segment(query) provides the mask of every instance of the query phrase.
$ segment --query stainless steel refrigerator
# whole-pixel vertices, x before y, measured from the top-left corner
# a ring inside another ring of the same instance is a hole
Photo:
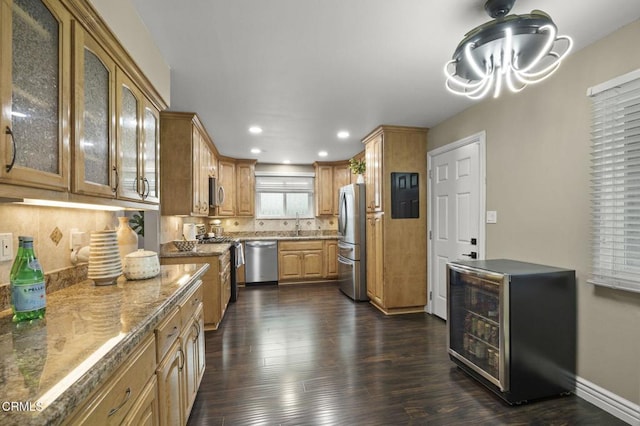
[[[350,184],[341,188],[339,194],[339,207],[338,230],[342,238],[338,243],[338,269],[340,290],[349,297],[357,301],[367,301],[366,276],[366,212],[365,189],[364,184]]]

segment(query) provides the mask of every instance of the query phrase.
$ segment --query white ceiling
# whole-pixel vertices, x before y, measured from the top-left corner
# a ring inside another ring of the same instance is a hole
[[[431,127],[470,106],[471,102],[448,93],[444,87],[443,67],[466,32],[490,19],[483,10],[484,0],[185,0],[131,0],[171,69],[171,111],[197,111],[221,154],[237,158],[256,158],[263,163],[279,163],[286,159],[296,164],[346,159],[363,150],[360,140],[378,124],[388,124]],[[551,15],[561,33],[574,38],[574,52],[640,17],[640,0],[518,0],[511,13],[523,14],[539,8]],[[247,130],[254,124],[265,129],[261,135],[252,135]],[[344,141],[335,137],[338,130],[348,130],[351,136]],[[257,155],[249,153],[254,146],[265,151]],[[320,150],[329,152],[326,158],[317,157]]]

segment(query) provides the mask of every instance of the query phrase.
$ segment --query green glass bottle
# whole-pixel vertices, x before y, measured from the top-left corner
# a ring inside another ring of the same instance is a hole
[[[18,252],[10,273],[11,303],[14,315],[12,320],[15,322],[27,321],[44,318],[46,309],[46,291],[44,274],[35,254],[33,246],[33,237],[21,236],[19,239],[19,245]]]

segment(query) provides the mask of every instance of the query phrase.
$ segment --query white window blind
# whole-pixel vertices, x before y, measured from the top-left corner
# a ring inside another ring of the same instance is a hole
[[[593,110],[591,135],[592,145],[592,218],[593,246],[592,283],[636,292],[640,292],[640,70],[639,70],[590,89],[587,94],[591,97]]]
[[[313,202],[314,196],[314,178],[308,174],[286,175],[273,175],[275,174],[262,175],[256,172],[256,217],[264,219],[282,219],[299,217],[308,218],[313,218],[314,206]]]

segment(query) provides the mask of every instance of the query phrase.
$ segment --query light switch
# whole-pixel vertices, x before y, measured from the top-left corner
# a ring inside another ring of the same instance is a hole
[[[490,223],[493,224],[497,223],[497,211],[487,211],[486,214],[486,223]]]

